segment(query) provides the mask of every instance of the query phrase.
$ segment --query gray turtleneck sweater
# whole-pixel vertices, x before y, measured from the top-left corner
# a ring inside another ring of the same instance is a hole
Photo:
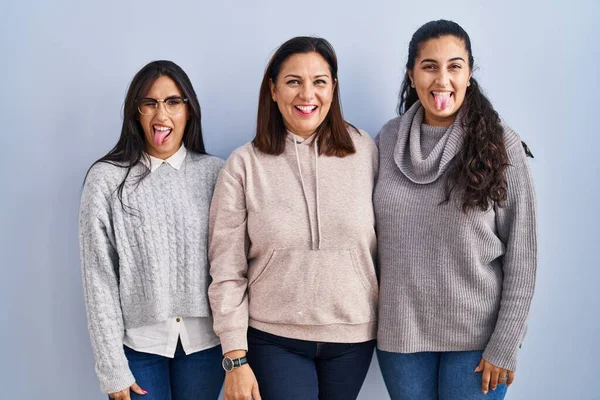
[[[472,210],[462,213],[460,196],[454,196],[449,204],[439,205],[444,198],[444,186],[448,169],[463,144],[463,130],[457,121],[447,129],[422,125],[423,109],[418,102],[406,114],[387,123],[378,136],[380,167],[374,198],[379,247],[380,285],[378,347],[385,351],[404,353],[431,351],[453,351],[484,350],[483,358],[497,366],[515,371],[518,350],[524,335],[535,282],[536,266],[536,237],[534,192],[530,173],[520,139],[515,132],[505,126],[504,138],[510,165],[506,171],[508,199],[502,207],[495,205],[486,211]]]

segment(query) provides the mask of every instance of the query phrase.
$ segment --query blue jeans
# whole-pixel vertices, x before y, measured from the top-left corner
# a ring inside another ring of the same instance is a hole
[[[500,400],[504,399],[507,389],[506,384],[499,384],[493,392],[491,388],[485,396],[481,389],[482,373],[474,372],[482,357],[483,351],[431,352],[407,353],[409,354],[387,352],[377,349],[377,355],[382,375],[388,391],[392,400]]]
[[[262,400],[317,400],[347,400],[356,399],[366,376],[373,354],[375,340],[361,343],[323,343],[286,338],[249,328],[248,333],[248,361],[257,379]]]
[[[192,400],[217,399],[221,390],[224,379],[224,371],[221,366],[222,356],[220,345],[209,349],[186,355],[180,341],[177,346],[174,358],[168,358],[163,356],[139,352],[124,346],[126,357],[137,384],[149,393],[142,396],[131,391],[131,400]]]

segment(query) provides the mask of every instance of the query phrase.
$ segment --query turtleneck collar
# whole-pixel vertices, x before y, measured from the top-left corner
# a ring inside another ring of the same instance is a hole
[[[457,155],[463,145],[464,132],[460,123],[462,110],[458,114],[454,123],[448,127],[439,127],[423,126],[424,109],[418,100],[402,117],[398,134],[398,139],[394,151],[394,159],[401,172],[410,180],[418,184],[428,184],[435,181],[444,174],[453,158]],[[439,137],[438,141],[429,152],[423,151],[422,142],[426,141],[426,147],[431,148],[431,141]]]

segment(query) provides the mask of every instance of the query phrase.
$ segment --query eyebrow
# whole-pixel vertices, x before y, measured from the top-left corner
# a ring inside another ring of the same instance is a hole
[[[293,77],[298,79],[302,79],[302,77],[298,75],[290,74],[289,74],[285,76],[284,79],[289,77]],[[315,75],[314,78],[318,78],[325,77],[329,78],[330,77],[326,74],[322,74],[318,75]]]
[[[167,97],[164,98],[164,100],[167,100],[175,98],[184,98],[182,97],[184,96],[175,94],[176,95],[171,95]],[[154,101],[158,100],[158,99],[150,97],[144,97],[141,99],[150,100],[154,100]]]
[[[449,58],[448,62],[456,61],[460,61],[458,60],[465,62],[465,60],[461,57],[455,57],[450,59]],[[421,61],[421,64],[425,62],[430,62],[437,63],[437,61],[433,59],[425,59]]]

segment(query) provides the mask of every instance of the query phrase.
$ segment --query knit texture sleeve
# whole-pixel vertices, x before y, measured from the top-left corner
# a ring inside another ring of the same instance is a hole
[[[502,294],[499,312],[495,328],[482,356],[493,365],[515,371],[519,347],[524,335],[532,297],[534,292],[537,262],[536,215],[534,187],[524,151],[520,141],[514,132],[509,132],[507,140],[507,150],[510,164],[506,169],[507,187],[507,200],[503,207],[496,207],[496,223],[499,237],[505,245],[502,267],[503,271]]]
[[[135,380],[129,368],[123,349],[124,326],[119,297],[118,272],[118,260],[112,228],[110,207],[107,199],[110,193],[101,171],[103,167],[97,168],[93,167],[86,180],[81,199],[79,227],[80,250],[83,285],[89,330],[92,347],[96,362],[95,367],[102,391],[107,394],[120,391],[131,386]]]
[[[220,338],[223,353],[235,350],[247,350],[248,306],[247,281],[247,253],[249,245],[249,240],[247,232],[247,214],[244,188],[241,182],[233,176],[227,165],[220,171],[211,205],[209,227],[209,248],[210,272],[212,279],[208,292],[213,315],[215,332]]]

